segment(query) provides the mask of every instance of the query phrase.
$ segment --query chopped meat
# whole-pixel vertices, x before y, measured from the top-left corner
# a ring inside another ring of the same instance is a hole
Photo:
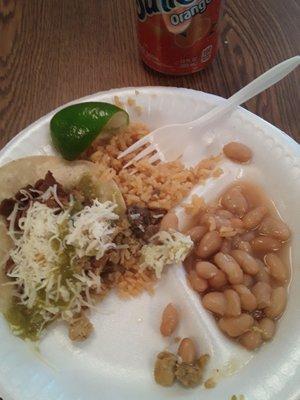
[[[55,178],[54,177],[51,171],[48,171],[44,178],[37,181],[34,187],[36,188],[34,189],[41,191],[41,192],[45,192],[48,188],[55,185],[59,185]]]
[[[93,329],[93,325],[91,323],[85,315],[86,314],[81,314],[81,315],[71,321],[69,327],[69,338],[73,341],[82,341],[88,338],[90,335]]]
[[[141,207],[135,205],[128,207],[127,212],[128,220],[134,235],[138,238],[141,238],[147,240],[152,236],[159,231],[160,222],[163,217],[167,212],[167,210],[159,208],[153,209]]]
[[[175,374],[177,358],[174,354],[173,354],[169,352],[165,351],[158,354],[157,357],[154,369],[154,375],[156,383],[157,383],[163,386],[171,386],[173,383],[175,379]]]
[[[96,257],[93,257],[90,262],[90,267],[88,268],[95,271],[96,269],[99,273],[100,274],[102,273],[108,260],[109,256],[108,254],[105,254],[101,259],[97,260]]]
[[[39,196],[39,193],[36,191],[35,190],[32,185],[27,185],[27,186],[23,188],[15,195],[15,199],[21,204],[27,204],[30,199],[30,197],[34,198]],[[24,193],[24,190],[25,191],[31,194],[29,195],[31,196],[26,196]]]
[[[12,198],[8,198],[3,200],[0,205],[0,215],[4,216],[6,219],[10,215],[14,208],[14,206],[16,202],[16,200]]]
[[[56,185],[56,189],[57,195],[59,199],[62,203],[68,201],[68,195],[63,188],[63,186],[58,182],[56,180],[53,175],[51,171],[48,171],[44,179],[41,179],[37,181],[35,185],[35,189],[40,191],[42,192],[46,192],[48,188],[53,186]]]
[[[4,269],[4,271],[6,275],[11,272],[15,264],[14,263],[12,259],[10,258],[9,258],[6,263]]]
[[[7,219],[10,215],[13,210],[16,203],[18,203],[20,209],[18,210],[15,221],[15,230],[19,230],[19,219],[26,216],[27,210],[33,201],[37,201],[42,202],[42,201],[39,197],[50,187],[56,185],[56,192],[59,199],[62,204],[68,203],[69,199],[69,195],[63,188],[61,184],[57,182],[50,171],[48,171],[44,178],[37,181],[34,187],[32,185],[28,185],[17,192],[14,198],[5,199],[1,202],[0,207],[0,215],[5,217],[7,226],[9,226],[9,222]],[[44,204],[51,208],[56,208],[60,206],[57,203],[53,198],[50,198],[46,200],[45,199]],[[27,192],[30,195],[26,195]]]

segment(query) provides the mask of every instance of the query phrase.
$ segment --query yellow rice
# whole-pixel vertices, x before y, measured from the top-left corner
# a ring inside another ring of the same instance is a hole
[[[168,210],[182,201],[196,184],[203,183],[207,178],[219,176],[222,172],[217,166],[220,156],[201,161],[196,167],[186,169],[180,161],[152,165],[146,160],[136,163],[132,169],[122,169],[125,164],[133,155],[120,160],[116,159],[119,153],[148,133],[146,126],[139,124],[134,124],[123,130],[108,141],[94,144],[89,153],[89,159],[99,165],[103,178],[114,179],[118,184],[127,206],[136,205],[152,208],[164,208]],[[120,267],[120,271],[112,272],[109,277],[110,286],[115,286],[122,297],[136,296],[144,290],[152,292],[156,280],[153,272],[148,270],[139,271],[139,252],[143,242],[132,236],[129,227],[126,227],[122,243],[127,243],[129,248],[111,252],[110,259]],[[186,207],[190,215],[203,206],[203,201],[193,197],[192,204]]]

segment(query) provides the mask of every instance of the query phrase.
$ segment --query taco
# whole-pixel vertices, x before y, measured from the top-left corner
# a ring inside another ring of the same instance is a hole
[[[47,326],[54,320],[62,319],[69,323],[69,336],[75,340],[85,339],[93,328],[86,315],[86,310],[93,307],[101,296],[102,288],[101,274],[105,268],[106,255],[109,250],[116,248],[115,238],[118,234],[120,222],[125,211],[125,204],[115,181],[102,181],[100,172],[94,164],[86,161],[67,162],[57,157],[41,156],[33,156],[11,162],[0,168],[0,311],[8,322],[13,333],[22,338],[34,341],[39,339]]]

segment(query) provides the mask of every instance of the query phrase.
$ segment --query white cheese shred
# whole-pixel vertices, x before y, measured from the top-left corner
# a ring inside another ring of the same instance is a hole
[[[193,242],[190,237],[174,230],[167,231],[161,231],[152,237],[149,244],[143,246],[141,250],[141,257],[142,261],[141,268],[143,269],[148,267],[154,269],[157,278],[160,278],[164,267],[170,264],[177,264],[183,261],[193,247]]]
[[[63,208],[51,208],[38,201],[31,202],[25,216],[20,218],[18,224],[21,231],[15,232],[15,223],[18,211],[17,202],[9,218],[9,234],[15,244],[9,255],[15,265],[8,275],[12,278],[17,288],[21,288],[18,297],[20,303],[31,309],[38,306],[40,314],[46,323],[59,314],[64,319],[70,319],[84,307],[94,307],[93,300],[91,294],[91,290],[95,293],[99,293],[101,289],[101,277],[90,271],[79,271],[74,269],[80,257],[94,256],[99,260],[108,249],[114,248],[113,238],[116,231],[115,224],[119,217],[113,212],[117,205],[109,201],[102,203],[95,199],[90,206],[85,206],[83,210],[73,215],[70,213],[72,202]],[[57,196],[57,186],[55,185],[41,195],[41,199],[54,198],[58,205],[63,207]],[[63,257],[67,247],[70,255],[69,260],[69,265],[61,265]],[[71,278],[63,281],[62,272],[65,267],[71,272]],[[57,304],[60,299],[65,303],[62,310]],[[39,295],[40,291],[46,294],[41,302]],[[62,236],[62,231],[65,232],[67,227],[67,233]]]

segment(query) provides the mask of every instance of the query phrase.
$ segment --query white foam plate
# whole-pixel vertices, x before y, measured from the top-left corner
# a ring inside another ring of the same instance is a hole
[[[291,259],[293,269],[287,308],[279,323],[274,341],[266,344],[255,354],[248,352],[224,337],[218,330],[213,319],[202,307],[198,297],[187,285],[182,267],[170,268],[158,285],[154,297],[145,294],[130,301],[122,301],[112,293],[100,304],[91,317],[96,332],[84,343],[74,345],[68,338],[66,328],[62,323],[52,327],[40,344],[41,354],[36,353],[26,343],[11,335],[4,320],[0,318],[0,395],[6,400],[87,400],[104,400],[121,399],[140,400],[182,398],[186,399],[227,400],[233,395],[243,394],[246,400],[295,400],[300,398],[300,320],[299,316],[300,302],[300,207],[300,146],[278,129],[246,110],[239,108],[227,119],[210,131],[213,142],[207,149],[208,154],[217,154],[225,143],[231,140],[240,140],[254,150],[254,161],[249,165],[243,167],[225,160],[222,165],[224,175],[194,190],[209,200],[216,197],[225,186],[235,179],[242,178],[250,179],[262,186],[274,201],[283,218],[293,231]],[[163,388],[155,384],[153,378],[153,366],[156,353],[170,345],[171,341],[162,338],[159,331],[159,325],[162,308],[170,301],[179,306],[181,313],[180,327],[177,336],[193,336],[199,345],[198,351],[211,353],[211,361],[205,377],[210,376],[218,368],[225,377],[221,379],[215,389],[207,390],[200,387],[190,390],[185,390],[177,384],[170,388]],[[113,90],[96,94],[76,101],[112,101],[115,95],[125,102],[128,97],[134,97],[138,105],[143,107],[142,115],[138,116],[133,107],[126,107],[132,120],[143,121],[152,129],[164,124],[189,121],[196,118],[224,100],[213,95],[186,89],[154,87],[144,87]],[[0,153],[0,165],[17,158],[37,154],[55,154],[49,140],[49,121],[56,110],[31,125],[14,138]],[[188,157],[189,163],[197,161],[197,152],[193,151]],[[197,138],[193,138],[192,148],[197,150]]]

